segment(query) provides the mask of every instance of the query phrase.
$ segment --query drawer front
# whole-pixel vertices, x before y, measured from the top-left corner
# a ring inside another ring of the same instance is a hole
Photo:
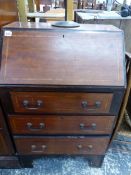
[[[14,134],[110,134],[112,130],[114,119],[116,117],[112,116],[32,116],[34,117],[27,115],[23,116],[19,115],[15,116],[11,115],[9,116],[9,120],[13,135]]]
[[[107,148],[109,142],[109,138],[107,137],[103,137],[77,138],[76,137],[72,138],[67,137],[61,138],[53,138],[55,137],[45,138],[41,137],[41,138],[34,137],[34,138],[27,137],[25,138],[15,138],[15,140],[16,148],[19,154],[25,155],[38,154],[36,155],[49,154],[73,154],[80,155],[78,154],[100,155],[104,154]]]
[[[13,105],[14,110],[15,112],[32,113],[80,113],[107,113],[109,112],[113,96],[113,94],[109,93],[72,93],[54,92],[11,92],[11,97]]]

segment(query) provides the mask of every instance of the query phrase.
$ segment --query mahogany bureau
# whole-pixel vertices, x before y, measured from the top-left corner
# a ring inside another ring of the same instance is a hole
[[[13,148],[12,156],[17,157],[21,167],[30,167],[32,163],[33,159],[43,156],[70,155],[75,156],[80,155],[86,157],[90,166],[100,167],[102,163],[105,154],[108,148],[115,130],[118,119],[118,115],[126,85],[124,51],[123,32],[115,27],[103,25],[82,25],[78,28],[72,29],[54,28],[50,24],[42,23],[38,24],[32,23],[14,23],[4,27],[2,31],[2,47],[0,77],[0,102],[4,114],[4,118],[8,132],[8,136],[12,143],[7,146]],[[4,154],[3,148],[3,154],[8,157],[8,153]],[[2,155],[1,150],[0,155]]]

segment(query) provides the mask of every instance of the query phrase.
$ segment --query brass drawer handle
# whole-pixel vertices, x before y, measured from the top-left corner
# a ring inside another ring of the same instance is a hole
[[[78,147],[77,148],[80,150],[85,149],[85,147],[84,147],[80,144],[76,146]],[[92,150],[93,149],[93,145],[88,145],[87,148],[88,150]]]
[[[40,148],[40,150],[38,149],[36,145],[31,145],[31,152],[36,153],[43,153],[47,147],[46,145],[42,145]]]
[[[77,147],[79,150],[83,148],[83,146],[79,144],[78,146],[77,144]]]
[[[95,130],[97,125],[95,124],[97,123],[92,123],[91,125],[87,126],[83,123],[80,123],[80,129],[83,130]]]
[[[88,149],[91,150],[93,149],[93,145],[88,145]]]
[[[31,107],[31,105],[30,105],[28,100],[24,100],[23,103],[24,108],[30,110],[37,110],[41,107],[43,106],[43,101],[39,100],[36,101],[36,107]]]
[[[100,108],[101,106],[101,102],[100,101],[96,101],[94,105],[89,105],[87,101],[82,101],[81,104],[82,108],[87,109],[85,108],[91,109]]]
[[[38,128],[34,128],[32,123],[28,122],[27,125],[26,125],[28,130],[33,131],[39,131],[45,128],[45,124],[44,123],[40,123]]]

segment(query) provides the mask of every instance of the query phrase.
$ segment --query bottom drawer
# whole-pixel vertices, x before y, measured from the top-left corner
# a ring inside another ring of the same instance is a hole
[[[31,138],[31,137],[20,138],[15,137],[15,140],[16,148],[19,154],[24,155],[30,155],[34,154],[38,155],[45,154],[66,154],[70,155],[74,154],[79,155],[83,154],[100,155],[104,154],[107,148],[109,141],[109,137],[35,137]]]

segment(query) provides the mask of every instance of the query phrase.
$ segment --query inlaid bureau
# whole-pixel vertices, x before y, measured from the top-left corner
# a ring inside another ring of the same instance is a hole
[[[119,110],[121,105],[124,92],[126,87],[125,70],[124,49],[123,32],[115,27],[102,25],[82,25],[78,28],[72,29],[55,28],[49,24],[39,23],[13,23],[3,28],[2,33],[2,47],[0,77],[0,100],[2,109],[4,112],[4,117],[12,143],[14,151],[13,155],[18,157],[21,167],[30,167],[34,158],[49,156],[71,155],[74,156],[80,155],[86,157],[90,166],[100,167],[106,152],[112,139],[118,119]]]

